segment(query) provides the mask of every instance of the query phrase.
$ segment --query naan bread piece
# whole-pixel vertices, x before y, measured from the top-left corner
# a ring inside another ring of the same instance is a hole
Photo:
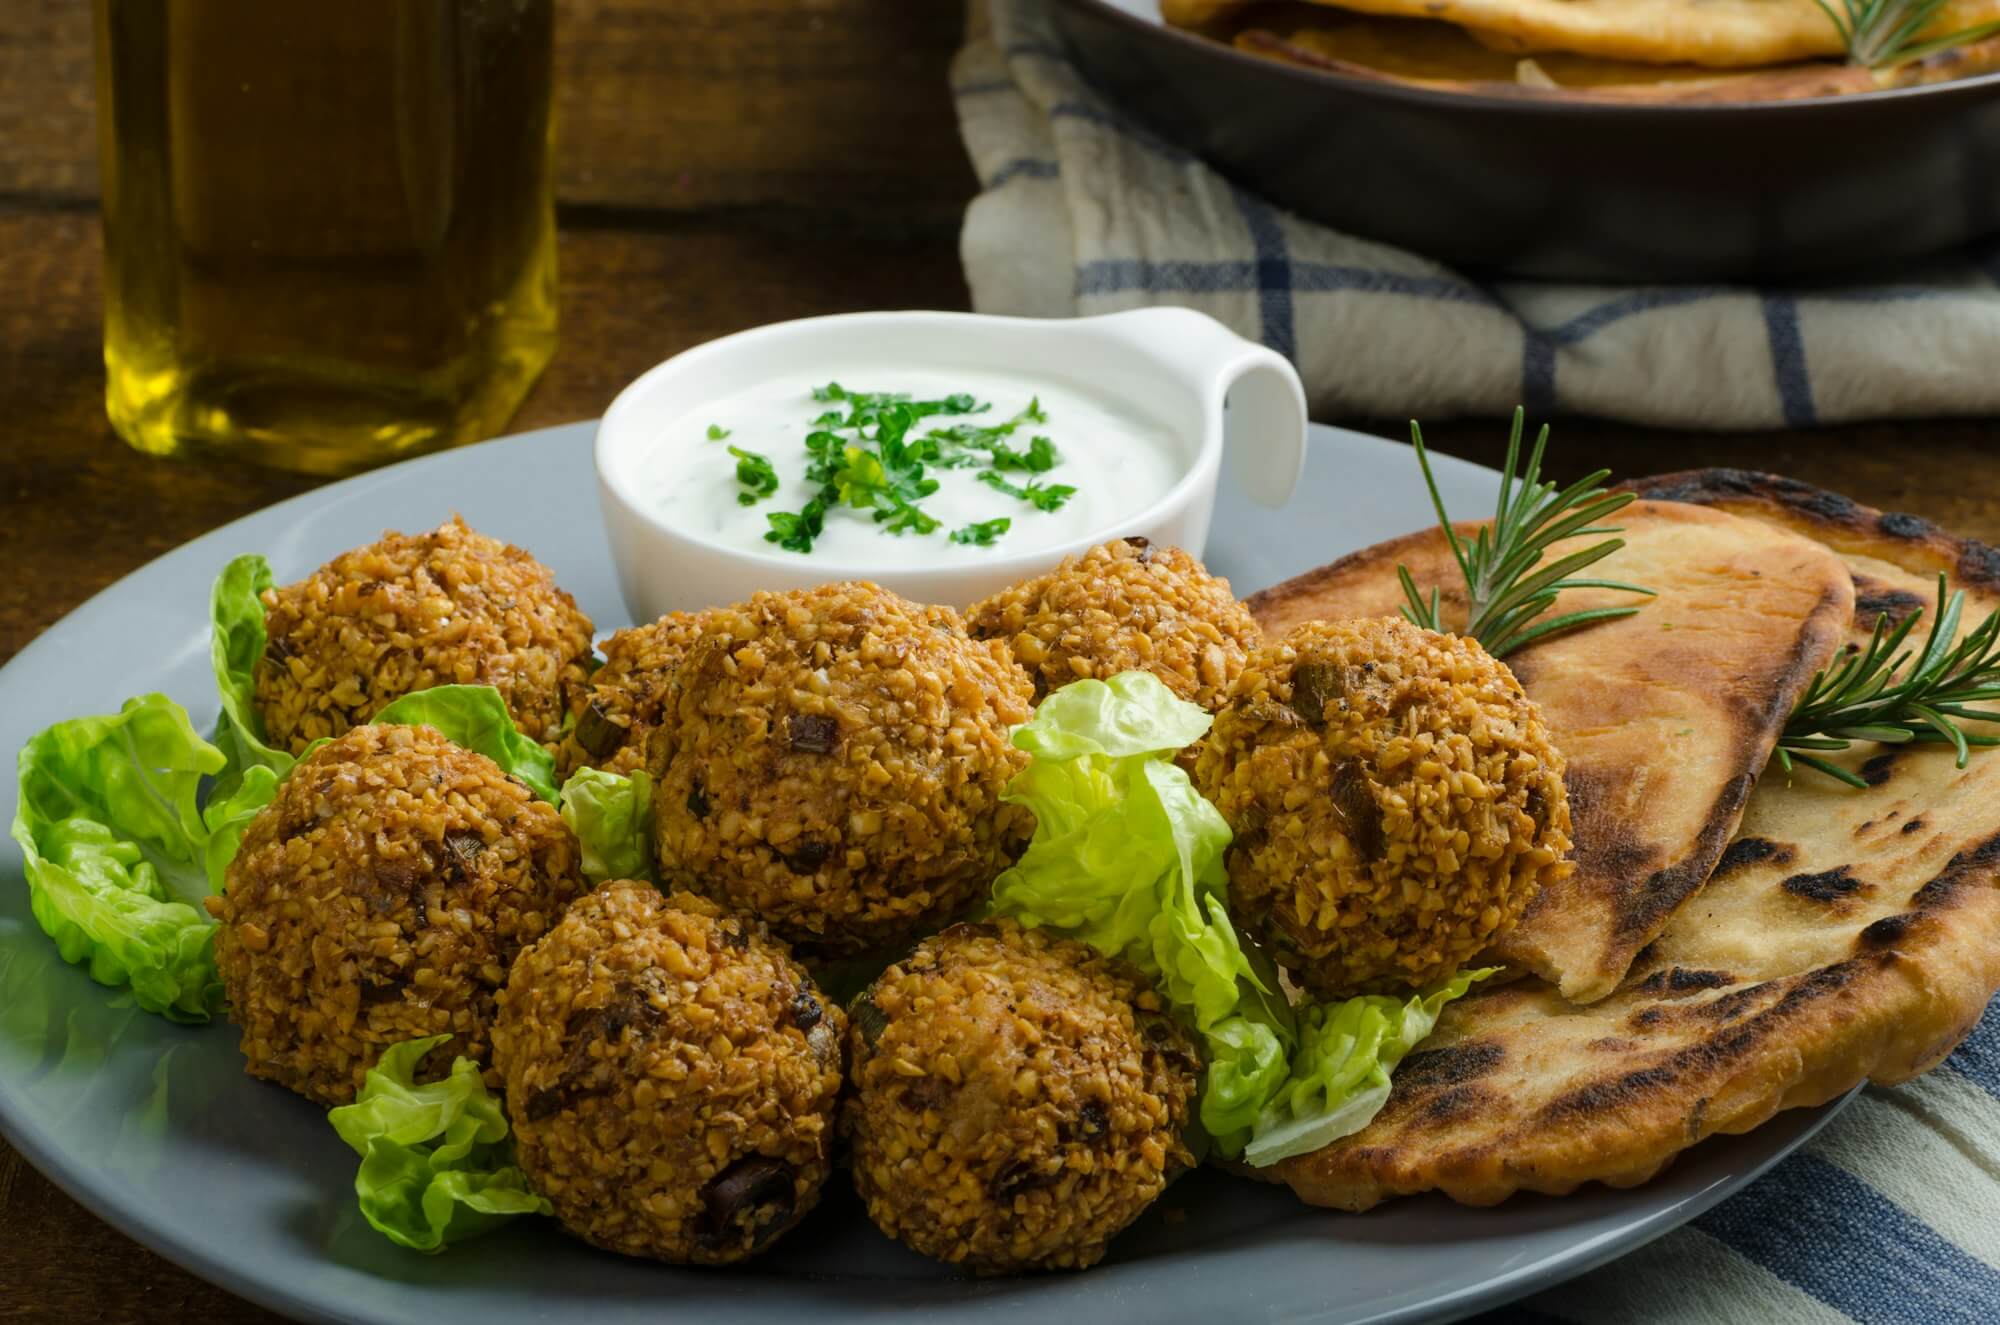
[[[1247,28],[1232,37],[1238,49],[1280,62],[1380,82],[1519,99],[1682,104],[1762,102],[1832,96],[1948,81],[2000,68],[2000,36],[1881,71],[1827,60],[1768,67],[1721,70],[1688,64],[1645,64],[1555,52],[1526,56],[1494,50],[1466,30],[1449,24],[1321,10],[1298,21]]]
[[[1577,869],[1568,879],[1545,888],[1489,954],[1556,983],[1565,998],[1584,1004],[1610,994],[1642,949],[1713,870],[1784,722],[1812,676],[1834,656],[1852,615],[1852,589],[1841,561],[1818,543],[1758,521],[1675,503],[1635,502],[1614,519],[1628,545],[1591,572],[1655,589],[1654,599],[1598,590],[1565,593],[1556,612],[1641,602],[1639,614],[1543,639],[1505,659],[1541,712],[1566,761]],[[1440,530],[1432,529],[1365,550],[1251,597],[1248,606],[1273,638],[1310,619],[1394,614],[1403,602],[1395,567],[1406,564],[1420,586],[1443,585],[1446,622],[1464,620],[1462,580]],[[1552,557],[1599,540],[1593,537],[1557,545]]]
[[[1360,1211],[1390,1197],[1435,1189],[1468,1204],[1494,1204],[1519,1189],[1562,1195],[1591,1180],[1622,1187],[1644,1181],[1705,1136],[1748,1131],[1782,1109],[1823,1104],[1865,1080],[1894,1085],[1936,1065],[1973,1026],[2000,983],[2000,752],[1976,753],[1961,772],[1949,746],[1863,747],[1834,758],[1874,784],[1860,792],[1802,768],[1790,778],[1769,769],[1714,877],[1644,953],[1614,997],[1580,1008],[1538,981],[1477,993],[1447,1008],[1435,1035],[1398,1067],[1391,1099],[1370,1127],[1350,1138],[1261,1172],[1313,1203]],[[1816,537],[1844,557],[1860,591],[1853,640],[1864,640],[1877,613],[1931,604],[1939,570],[1968,592],[1964,630],[2000,607],[2000,551],[1791,481],[1733,471],[1699,471],[1640,484],[1648,495],[1705,504]]]
[[[1560,51],[1631,62],[1737,68],[1845,56],[1845,45],[1830,17],[1812,0],[1322,0],[1333,7],[1354,12],[1437,20],[1477,31],[1483,43],[1518,54]],[[1212,30],[1255,0],[1165,0],[1161,11],[1170,24]],[[1949,0],[1926,33],[1941,36],[2000,18],[2000,0]]]

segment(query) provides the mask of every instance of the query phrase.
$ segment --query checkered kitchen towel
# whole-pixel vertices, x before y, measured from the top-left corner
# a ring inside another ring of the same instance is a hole
[[[1803,289],[1665,286],[1621,289],[1526,282],[1476,283],[1417,255],[1322,228],[1276,210],[1130,122],[1073,71],[1047,18],[1047,0],[972,0],[969,42],[952,71],[962,133],[985,189],[968,211],[961,246],[975,306],[983,312],[1062,317],[1166,302],[1196,307],[1294,359],[1318,416],[1435,417],[1509,412],[1521,402],[1536,416],[1565,411],[1658,425],[1724,428],[1797,427],[1864,418],[2000,413],[2000,244],[1924,266],[1898,283]]]

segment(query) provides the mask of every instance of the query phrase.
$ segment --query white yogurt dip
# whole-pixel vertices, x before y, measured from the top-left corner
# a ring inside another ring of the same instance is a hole
[[[1115,534],[1121,521],[1153,507],[1184,477],[1193,461],[1182,441],[1169,429],[1076,386],[995,371],[900,369],[833,363],[815,381],[780,379],[710,401],[665,425],[631,468],[635,495],[651,515],[688,536],[735,551],[866,568],[892,568],[975,562],[1072,542],[1099,530]],[[1013,420],[1037,400],[1045,422],[1023,421],[1002,443],[1026,453],[1037,436],[1050,439],[1059,460],[1044,473],[1005,468],[993,476],[1015,487],[1067,485],[1075,490],[1056,510],[1046,511],[979,480],[979,473],[992,469],[989,452],[940,442],[942,455],[969,457],[966,467],[925,466],[938,488],[914,504],[938,524],[934,532],[891,534],[866,510],[829,502],[811,553],[792,552],[766,539],[772,512],[800,512],[821,488],[805,475],[813,458],[805,442],[820,415],[847,405],[814,400],[813,390],[832,380],[855,392],[900,393],[922,402],[964,393],[992,407],[980,413],[923,417],[908,432],[906,443],[957,425],[986,428]],[[767,458],[780,479],[776,493],[744,505],[733,447]],[[952,541],[953,531],[1003,517],[1011,523],[986,545]]]

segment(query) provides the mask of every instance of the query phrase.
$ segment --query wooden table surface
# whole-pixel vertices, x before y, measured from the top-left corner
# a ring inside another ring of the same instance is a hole
[[[877,0],[558,0],[562,347],[513,425],[523,429],[597,416],[622,383],[664,356],[718,335],[781,318],[875,307],[964,307],[968,299],[957,261],[957,225],[975,184],[955,137],[944,73],[960,32],[956,5]],[[7,0],[0,35],[0,451],[0,661],[118,576],[212,527],[312,486],[305,478],[143,458],[115,439],[103,416],[89,6],[74,0]],[[1629,476],[1711,463],[1775,469],[2000,542],[2000,425],[1993,421],[1919,422],[1773,434],[1685,434],[1571,420],[1560,425],[1562,464],[1571,470],[1601,463]],[[233,1323],[276,1318],[179,1270],[92,1218],[0,1144],[0,1323],[193,1319]],[[1426,428],[1439,449],[1493,462],[1504,434],[1498,420],[1468,420]]]

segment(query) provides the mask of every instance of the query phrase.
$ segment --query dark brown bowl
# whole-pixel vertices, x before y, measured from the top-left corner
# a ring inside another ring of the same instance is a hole
[[[1937,84],[1820,98],[1745,104],[1631,105],[1504,97],[1399,85],[1277,63],[1163,24],[1151,0],[1057,0],[1054,18],[1083,74],[1157,132],[1273,202],[1343,231],[1396,244],[1464,268],[1526,276],[1623,282],[1770,279],[1874,271],[2000,233],[2000,73]]]

